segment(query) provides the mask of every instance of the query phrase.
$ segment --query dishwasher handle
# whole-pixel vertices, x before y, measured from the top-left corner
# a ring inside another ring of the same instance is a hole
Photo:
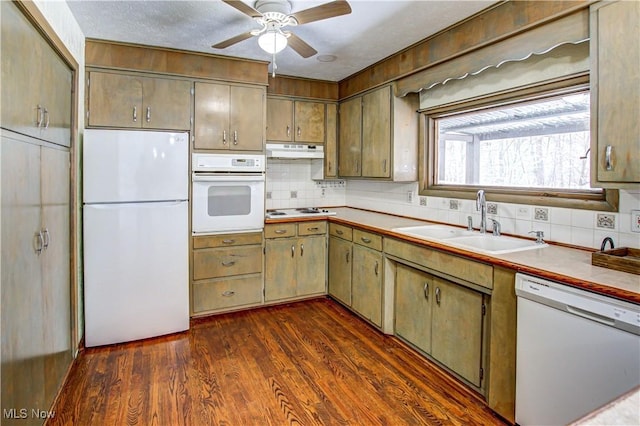
[[[601,323],[605,325],[614,327],[616,325],[615,321],[611,318],[589,311],[570,305],[566,305],[566,310],[570,313],[587,319]]]

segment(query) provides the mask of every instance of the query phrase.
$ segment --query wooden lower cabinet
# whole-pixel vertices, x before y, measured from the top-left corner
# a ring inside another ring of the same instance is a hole
[[[329,239],[329,263],[328,290],[329,294],[348,306],[351,306],[352,259],[352,242],[332,235]]]
[[[307,222],[267,225],[265,229],[266,242],[265,247],[265,302],[274,301],[316,294],[326,293],[326,265],[327,261],[326,234],[326,221],[319,222]]]
[[[262,245],[263,237],[261,232],[254,233],[202,236],[193,237],[191,302],[192,314],[197,315],[229,309],[261,304],[263,292],[263,254]]]
[[[381,252],[354,243],[353,248],[352,293],[352,306],[354,310],[379,327],[382,327],[382,279],[383,257]]]
[[[432,306],[431,301],[433,297],[433,276],[398,263],[396,270],[395,319],[395,333],[411,343],[421,350],[427,353],[431,353]]]

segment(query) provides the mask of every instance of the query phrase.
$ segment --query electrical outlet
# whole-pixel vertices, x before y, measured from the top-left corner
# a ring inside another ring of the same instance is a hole
[[[413,203],[413,191],[407,191],[407,202],[409,203]]]
[[[297,198],[297,191],[290,191],[290,198],[294,199]]]
[[[427,204],[427,197],[425,196],[420,196],[419,198],[419,202],[420,206],[426,206]]]
[[[321,198],[325,198],[326,194],[326,192],[325,188],[321,188]]]
[[[271,191],[267,191],[266,194],[266,199],[272,199],[272,193]]]
[[[597,216],[597,220],[596,225],[598,228],[609,229],[615,229],[615,216],[611,214],[598,213]]]
[[[633,232],[640,233],[640,210],[631,210],[631,231]]]

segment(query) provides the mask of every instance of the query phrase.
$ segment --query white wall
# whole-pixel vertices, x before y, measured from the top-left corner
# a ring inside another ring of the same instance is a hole
[[[84,87],[85,75],[84,71],[85,65],[85,36],[64,0],[34,0],[34,2],[52,28],[65,45],[78,64],[78,110],[77,125],[79,133],[76,137],[77,143],[81,144],[81,137],[84,126]],[[79,334],[77,340],[81,338],[84,330],[82,281],[83,273],[81,265],[82,254],[80,246],[74,248],[79,267],[76,273],[79,286],[76,292],[76,299],[78,303],[78,315],[75,319],[76,328]],[[81,209],[81,192],[80,157],[81,149],[76,149],[75,167],[78,172],[78,183],[75,189],[79,209]],[[78,220],[76,224],[76,239],[81,245],[81,215],[77,214]],[[72,347],[77,347],[79,341],[74,341]]]
[[[631,233],[631,209],[640,209],[640,190],[634,191],[620,190],[620,209],[618,213],[503,203],[497,203],[497,214],[487,216],[500,221],[503,233],[525,236],[531,230],[543,230],[546,240],[599,249],[603,238],[608,236],[614,239],[616,247],[640,247],[640,233]],[[479,226],[480,216],[475,209],[475,200],[452,199],[435,197],[417,197],[418,183],[396,183],[349,180],[347,184],[346,197],[346,206],[355,207],[452,224],[466,226],[469,214],[473,217],[474,228]],[[614,229],[597,226],[600,214],[600,226],[604,226],[609,221],[603,220],[602,215],[614,218]],[[408,202],[410,192],[413,200]],[[536,208],[541,209],[536,217]],[[421,198],[426,205],[420,205]],[[457,209],[453,209],[457,203]]]

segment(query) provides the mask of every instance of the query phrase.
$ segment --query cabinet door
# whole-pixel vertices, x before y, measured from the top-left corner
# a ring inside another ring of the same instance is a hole
[[[49,401],[53,400],[72,360],[71,340],[70,265],[70,243],[69,239],[70,217],[70,178],[69,173],[70,155],[68,150],[42,147],[41,152],[42,200],[41,227],[44,231],[44,242],[45,248],[41,256],[42,274],[42,288],[43,306],[42,310],[44,329],[44,360],[45,400]]]
[[[191,82],[184,80],[179,80],[156,78],[145,78],[143,81],[143,109],[144,117],[142,123],[142,127],[146,128],[180,130],[190,130],[191,92]]]
[[[350,307],[352,303],[351,285],[352,277],[352,243],[336,237],[329,237],[329,277],[328,281],[329,293]]]
[[[295,101],[295,142],[318,143],[325,143],[325,104],[319,102]]]
[[[431,310],[434,289],[432,276],[421,271],[398,264],[396,271],[395,329],[397,334],[427,353],[431,353]]]
[[[231,86],[230,90],[231,98],[230,121],[229,129],[230,133],[230,149],[239,150],[262,151],[264,146],[265,124],[265,90],[261,88],[238,86]]]
[[[279,99],[267,98],[267,112],[266,110],[267,120],[266,136],[268,141],[280,141],[289,142],[293,140],[293,101],[285,99]]]
[[[435,305],[433,305],[432,327],[432,349],[431,353],[433,357],[476,386],[480,386],[481,351],[482,347],[482,312],[483,298],[482,294],[462,286],[434,277],[433,281]]]
[[[382,253],[359,245],[354,243],[353,248],[352,296],[352,307],[363,316],[379,327],[382,325]]]
[[[324,172],[324,176],[327,178],[335,178],[338,176],[337,169],[337,108],[336,104],[327,104],[326,136],[325,149]]]
[[[230,93],[229,86],[225,85],[195,82],[195,91],[194,149],[229,149],[229,136]]]
[[[41,102],[39,93],[41,81],[35,77],[42,71],[41,61],[42,49],[45,43],[37,32],[25,17],[12,2],[5,1],[0,2],[1,10],[1,30],[2,52],[0,56],[1,68],[1,127],[39,138],[39,131],[38,124],[42,117],[38,106]]]
[[[296,296],[296,284],[297,238],[284,238],[282,239],[266,240],[265,271],[265,301],[271,301],[294,297]]]
[[[140,78],[124,75],[99,72],[90,72],[89,77],[89,114],[88,125],[93,126],[104,126],[117,127],[140,128],[144,117],[142,109],[142,82]]]
[[[594,156],[592,175],[597,175],[595,186],[604,186],[618,188],[615,182],[640,183],[640,74],[636,71],[640,65],[640,1],[620,1],[618,2],[600,2],[593,6],[591,21],[592,101],[592,128],[597,145],[592,147],[591,155]]]
[[[361,97],[358,97],[345,102],[340,105],[339,138],[339,176],[343,176],[348,177],[361,175],[361,141],[362,131],[361,124],[362,110]]]
[[[367,94],[363,96],[362,129],[362,177],[389,177],[391,166],[391,88],[388,86]]]
[[[45,331],[45,320],[43,313],[41,255],[36,252],[42,242],[37,236],[41,226],[40,188],[40,146],[21,142],[2,136],[1,151],[1,189],[2,204],[1,227],[2,261],[1,276],[2,298],[1,321],[2,335],[1,356],[2,408],[14,408],[29,407],[46,409],[52,401],[45,401],[44,388],[44,370],[42,341]]]
[[[66,147],[70,147],[71,141],[72,93],[72,85],[73,75],[71,70],[61,58],[50,47],[43,49],[43,66],[41,71],[44,80],[42,87],[42,99],[44,122],[41,128],[41,138]]]
[[[297,295],[299,296],[322,293],[326,292],[326,267],[327,263],[326,236],[318,236],[314,237],[299,238],[297,250],[299,255],[297,261]]]

